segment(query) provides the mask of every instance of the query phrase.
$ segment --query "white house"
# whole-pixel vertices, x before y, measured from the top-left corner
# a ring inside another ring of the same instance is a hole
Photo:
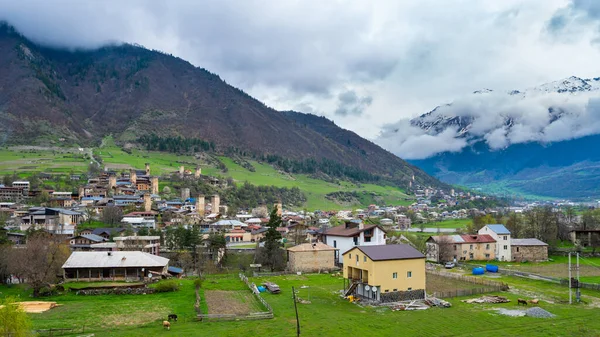
[[[377,225],[365,225],[361,222],[355,221],[348,221],[342,225],[333,227],[327,230],[323,235],[323,243],[338,249],[335,253],[339,254],[336,257],[339,263],[343,263],[343,254],[356,246],[385,245],[385,231]]]
[[[500,224],[488,224],[479,230],[477,234],[486,234],[492,236],[496,241],[496,258],[501,261],[512,261],[511,252],[511,233],[504,225]]]

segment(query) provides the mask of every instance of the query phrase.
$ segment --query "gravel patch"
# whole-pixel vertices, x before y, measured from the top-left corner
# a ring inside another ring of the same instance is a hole
[[[514,317],[521,317],[526,315],[525,311],[521,310],[512,310],[501,308],[496,310],[503,315]]]
[[[555,315],[541,308],[537,307],[532,307],[534,308],[527,309],[525,312],[527,316],[541,318],[551,318],[555,317]]]

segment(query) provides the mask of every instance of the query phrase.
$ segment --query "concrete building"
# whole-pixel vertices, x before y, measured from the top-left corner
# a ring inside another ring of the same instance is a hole
[[[496,241],[491,235],[442,235],[440,236],[431,236],[426,241],[427,253],[427,260],[442,263],[452,261],[463,261],[480,260],[491,261],[496,259]]]
[[[116,244],[116,249],[120,251],[139,251],[147,253],[154,255],[159,255],[160,251],[160,236],[118,236],[113,238]]]
[[[323,243],[339,249],[337,256],[337,263],[343,263],[343,259],[344,253],[356,246],[377,245],[385,245],[385,232],[380,226],[374,225],[366,225],[362,222],[352,221],[347,221],[344,225],[336,226],[329,229],[323,234]]]
[[[319,242],[315,243],[305,243],[287,249],[287,269],[294,272],[312,272],[329,271],[335,269],[335,260],[336,252],[338,249]]]
[[[496,258],[500,261],[512,261],[511,254],[511,234],[509,230],[502,224],[490,224],[486,225],[478,231],[478,234],[482,235],[486,234],[492,236],[496,242]]]
[[[535,262],[544,261],[548,261],[548,244],[545,243],[537,239],[530,238],[528,239],[511,239],[511,255],[513,260],[518,262],[529,261]]]
[[[345,288],[345,294],[358,296],[379,302],[392,302],[404,300],[421,299],[425,297],[426,281],[425,256],[410,245],[400,244],[392,245],[357,246],[344,253],[343,275],[349,286]]]

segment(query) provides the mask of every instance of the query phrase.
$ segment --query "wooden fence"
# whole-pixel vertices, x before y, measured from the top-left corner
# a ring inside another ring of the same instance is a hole
[[[248,280],[246,276],[240,273],[239,276],[241,281],[242,281],[248,286],[254,297],[268,310],[263,312],[256,312],[243,315],[229,314],[211,314],[207,313],[205,314],[201,313],[199,302],[199,295],[197,290],[196,295],[197,298],[195,307],[198,312],[197,316],[199,320],[215,320],[219,321],[236,320],[250,320],[271,319],[274,317],[272,308],[266,300],[264,300],[258,291],[256,285]]]
[[[430,274],[458,280],[469,283],[483,285],[479,288],[465,289],[460,289],[452,291],[433,292],[432,296],[440,298],[448,298],[474,295],[508,290],[508,285],[502,282],[494,281],[480,278],[453,273],[430,270],[428,270],[426,274]]]
[[[61,336],[66,334],[70,335],[75,334],[85,334],[85,325],[80,327],[64,328],[58,328],[42,329],[34,330],[35,335],[40,336],[50,336],[48,337],[57,336]],[[10,333],[7,335],[8,337],[12,336]]]

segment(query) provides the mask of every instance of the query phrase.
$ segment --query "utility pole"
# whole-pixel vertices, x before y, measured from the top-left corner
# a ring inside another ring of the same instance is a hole
[[[300,325],[298,315],[297,305],[296,294],[294,287],[292,287],[292,289],[294,304],[295,312],[297,324],[297,336],[300,336]]]
[[[579,287],[580,281],[580,277],[579,272],[580,268],[579,263],[579,253],[578,251],[576,257],[577,257],[576,264],[577,279],[576,296],[576,301],[579,303],[581,299],[580,296],[580,285]]]
[[[569,272],[568,270],[569,277],[568,275],[569,293],[569,304],[572,304],[572,293],[571,289],[572,285],[572,280],[571,275],[572,277],[571,268],[571,254],[569,251],[568,256],[568,264]]]

